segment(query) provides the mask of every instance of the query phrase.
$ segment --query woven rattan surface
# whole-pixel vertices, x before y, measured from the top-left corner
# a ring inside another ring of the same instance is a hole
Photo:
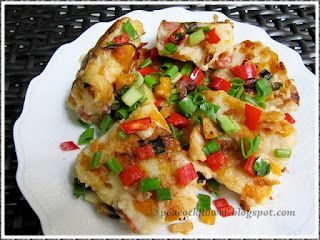
[[[17,159],[13,139],[13,127],[14,123],[21,113],[25,95],[30,80],[43,70],[52,55],[59,46],[72,41],[92,25],[98,22],[111,21],[133,10],[151,10],[164,8],[169,6],[151,5],[153,6],[139,5],[114,6],[108,5],[81,6],[70,5],[66,6],[50,5],[5,5],[5,12],[5,144],[5,235],[31,235],[42,234],[40,223],[36,215],[32,210],[18,188],[15,178],[17,167]],[[301,56],[307,68],[315,73],[315,5],[283,5],[279,6],[269,5],[185,5],[184,8],[191,10],[197,10],[218,11],[223,13],[234,20],[248,23],[259,26],[267,31],[272,38],[297,51]]]

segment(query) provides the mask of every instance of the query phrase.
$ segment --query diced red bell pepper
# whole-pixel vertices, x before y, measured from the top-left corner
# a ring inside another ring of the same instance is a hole
[[[254,168],[253,170],[253,166],[257,158],[258,157],[255,157],[252,153],[248,159],[247,159],[244,169],[246,172],[252,176],[258,176],[255,173]]]
[[[220,38],[219,37],[216,33],[214,28],[207,33],[205,34],[209,37],[205,40],[207,40],[207,42],[216,44],[220,42]]]
[[[212,81],[209,86],[210,87],[216,90],[223,90],[227,92],[231,87],[232,85],[231,83],[221,78],[217,77],[213,77]]]
[[[173,112],[171,113],[170,114],[170,118],[166,118],[167,123],[170,123],[174,126],[178,128],[183,128],[188,126],[189,124],[189,120],[185,117],[177,113]]]
[[[116,45],[123,43],[128,43],[129,41],[129,35],[130,34],[127,33],[123,34],[123,35],[119,37],[115,37],[114,40],[113,40]]]
[[[262,110],[259,109],[248,104],[246,104],[245,107],[245,115],[246,117],[245,124],[249,129],[253,131],[257,128],[262,111]]]
[[[144,43],[146,42],[141,42],[138,48],[139,49],[140,49],[146,45],[148,44],[148,42]]]
[[[155,102],[156,103],[154,103],[157,108],[159,108],[161,104],[164,99],[160,97],[158,97]]]
[[[258,75],[256,68],[256,65],[251,64],[248,64],[244,65],[239,65],[234,67],[230,69],[231,73],[236,77],[238,77],[242,79],[242,80],[246,80],[248,79],[257,77]]]
[[[150,49],[150,59],[153,60],[158,56],[158,50],[155,46],[154,48]]]
[[[190,78],[187,74],[184,74],[182,78],[181,77],[180,81],[187,81],[188,83],[192,83],[191,79]]]
[[[145,130],[149,128],[151,124],[151,119],[150,117],[146,117],[141,119],[135,120],[128,122],[120,123],[121,130],[122,129],[125,133],[127,135],[132,134],[138,131]]]
[[[203,80],[205,76],[203,72],[201,71],[199,67],[196,67],[190,75],[190,79],[196,83],[196,86],[198,86],[202,85],[202,80]]]
[[[180,46],[184,41],[186,37],[186,33],[184,29],[182,28],[184,27],[179,27],[176,31],[171,34],[168,39],[168,42],[171,42],[175,44],[176,45]]]
[[[141,147],[138,147],[136,150],[137,156],[140,161],[150,158],[154,157],[155,155],[151,144],[146,145]]]
[[[224,154],[220,151],[218,152],[212,153],[212,154],[208,156],[206,161],[205,161],[207,164],[211,169],[211,170],[215,172],[216,171],[220,169],[228,160]]]
[[[143,68],[139,70],[138,70],[142,75],[143,76],[149,75],[151,73],[156,72],[160,72],[151,66],[149,66],[144,68]]]
[[[73,141],[67,141],[69,142],[64,142],[60,144],[60,146],[63,151],[67,151],[71,150],[80,149]]]
[[[288,113],[285,113],[285,118],[284,119],[288,121],[290,124],[294,124],[295,122],[294,118]]]
[[[135,165],[133,165],[128,168],[122,171],[119,175],[121,181],[124,186],[129,186],[140,180],[144,175],[144,173]]]
[[[223,197],[222,199],[218,199],[213,201],[216,207],[220,213],[221,216],[224,217],[230,216],[234,214],[234,209]]]
[[[189,164],[182,167],[178,169],[177,170],[177,174],[179,179],[183,186],[185,186],[189,184],[190,182],[196,178],[198,178],[197,172],[196,172],[194,167],[192,163],[189,163]]]

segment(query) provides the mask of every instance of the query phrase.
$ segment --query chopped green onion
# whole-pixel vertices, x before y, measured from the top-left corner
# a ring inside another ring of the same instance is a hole
[[[144,94],[142,90],[138,87],[133,85],[129,90],[125,92],[126,93],[122,95],[121,99],[126,105],[130,107],[138,101]]]
[[[263,177],[269,174],[271,170],[271,168],[270,164],[266,162],[260,157],[258,157],[253,166],[253,168],[256,172],[257,175],[261,177]]]
[[[125,131],[120,130],[118,133],[118,136],[123,140],[129,139],[131,135],[127,135],[123,132]]]
[[[268,83],[273,77],[273,76],[267,69],[263,69],[265,70],[262,70],[259,74],[261,77],[267,79]]]
[[[149,56],[148,58],[139,65],[140,68],[144,68],[149,66],[152,65],[152,62]]]
[[[175,83],[180,80],[183,76],[179,71],[171,80],[172,83]]]
[[[137,75],[137,77],[133,83],[133,85],[135,85],[139,87],[141,86],[144,81],[144,79],[141,73],[137,71],[130,73],[133,74]]]
[[[194,125],[196,125],[200,123],[201,125],[202,123],[202,118],[200,114],[197,114],[195,117],[194,121]]]
[[[221,149],[217,142],[214,139],[209,141],[205,144],[206,146],[206,147],[202,149],[205,153],[208,156],[213,153],[220,151]]]
[[[87,129],[80,135],[78,144],[81,145],[85,145],[89,143],[93,138],[94,134],[94,128],[89,128]]]
[[[156,192],[158,201],[171,200],[172,200],[172,196],[170,188],[160,188],[162,189],[157,189]]]
[[[183,131],[179,131],[181,132],[175,133],[176,137],[177,138],[181,137],[183,135]]]
[[[240,78],[233,78],[230,82],[233,86],[237,86],[239,87],[243,85],[244,85],[245,81]]]
[[[192,46],[196,45],[203,41],[204,39],[205,41],[205,36],[202,30],[200,29],[195,32],[189,35],[189,44]]]
[[[202,81],[204,82],[208,82],[207,83],[211,81],[207,78],[205,76]]]
[[[243,158],[245,159],[249,158],[252,153],[253,149],[253,145],[252,140],[251,140],[247,138],[243,138],[241,141],[241,150]],[[245,149],[244,142],[247,142],[249,144],[249,148],[247,152],[248,153],[245,153]]]
[[[210,28],[207,26],[201,26],[203,27],[198,27],[198,31],[200,28],[202,30],[204,34],[210,31]]]
[[[257,101],[246,93],[245,93],[241,96],[240,100],[250,103],[256,106],[258,106],[258,105]]]
[[[156,190],[160,188],[160,180],[158,176],[157,178],[143,179],[140,181],[141,185],[141,192],[148,192],[146,191]]]
[[[211,210],[211,197],[207,195],[202,194],[198,194],[198,199],[199,199],[197,207],[198,211]]]
[[[188,94],[187,96],[180,101],[179,100],[178,107],[186,117],[188,115],[193,112],[196,111],[197,107],[198,106],[194,104],[191,97]]]
[[[163,64],[160,68],[160,69],[162,72],[166,72],[168,69],[172,64],[169,62],[167,62]]]
[[[291,150],[289,149],[275,149],[274,151],[274,155],[279,158],[290,158],[291,154]]]
[[[211,89],[203,85],[199,85],[201,86],[195,87],[197,88],[188,94],[193,97],[198,94],[202,94],[202,91],[206,90],[210,90]]]
[[[179,101],[179,93],[174,93],[176,94],[173,94],[169,97],[168,102],[171,104],[177,104]]]
[[[85,183],[79,182],[81,181],[77,178],[74,178],[73,195],[77,198],[84,194],[85,192]]]
[[[265,97],[257,96],[255,96],[254,99],[257,103],[257,105],[265,109],[267,108],[267,105],[265,101]]]
[[[181,131],[177,133],[176,133],[174,128],[172,124],[170,124],[172,123],[168,124],[170,128],[172,133],[175,137],[175,138],[179,139],[178,138],[183,135],[183,132]]]
[[[183,76],[184,76],[186,73],[189,77],[192,72],[193,70],[193,65],[189,63],[185,64],[184,64],[180,72]]]
[[[112,41],[108,41],[107,44],[110,45],[114,45],[116,44]]]
[[[264,97],[270,95],[272,93],[272,89],[269,86],[267,82],[267,79],[263,78],[263,79],[257,81],[255,85],[258,93],[259,93],[259,96]]]
[[[119,89],[120,94],[122,95],[127,91],[128,91],[130,87],[128,86],[130,85],[125,85]]]
[[[155,79],[149,75],[147,75],[144,77],[144,81],[145,83],[149,88],[153,90],[155,87],[155,85],[161,84],[159,83],[161,82]]]
[[[207,181],[207,185],[210,191],[212,191],[216,197],[219,197],[220,193],[220,183],[215,180],[216,179],[212,178],[208,180]]]
[[[241,129],[239,125],[231,118],[225,115],[221,115],[217,117],[217,119],[219,123],[221,128],[228,134],[232,134],[240,130]]]
[[[202,103],[200,106],[200,112],[206,116],[211,120],[214,120],[214,116],[217,111],[218,111],[219,108],[220,107],[209,102],[205,102],[207,103]]]
[[[151,141],[150,139],[149,144],[151,144],[153,150],[155,155],[161,154],[161,153],[165,152],[165,147],[163,141],[162,142],[161,138],[157,138],[152,140]]]
[[[113,123],[113,121],[110,115],[111,114],[106,114],[103,119],[101,123],[100,122],[100,127],[101,131],[105,133],[106,132],[110,129]]]
[[[139,99],[139,103],[142,103],[148,100],[148,98],[143,91],[144,95]]]
[[[204,103],[205,103],[206,99],[204,95],[200,94],[196,94],[193,99],[193,102],[194,104],[199,106],[200,105]]]
[[[234,88],[230,88],[227,92],[227,94],[229,94],[231,96],[235,96],[238,91],[238,90]]]
[[[267,107],[267,103],[265,102],[259,102],[258,104],[261,108],[266,109]]]
[[[117,161],[115,158],[111,158],[107,160],[106,163],[111,170],[115,175],[118,175],[121,171],[122,173],[123,168],[122,167]]]
[[[130,114],[131,113],[137,109],[138,109],[140,105],[138,102],[136,103],[130,107],[126,110],[128,114],[129,113]]]
[[[253,141],[253,145],[252,152],[257,152],[261,138],[260,136],[255,136],[254,140]]]
[[[159,78],[163,75],[159,72],[153,72],[148,75],[150,75],[154,76],[158,78]]]
[[[127,119],[129,115],[129,112],[128,114],[127,109],[123,108],[121,108],[116,112],[115,117],[120,120],[123,119]]]
[[[84,88],[86,88],[90,86],[91,85],[85,82],[84,83]]]
[[[138,38],[139,38],[139,36],[136,31],[132,25],[129,20],[123,25],[123,29],[126,34],[127,32],[129,36],[129,40],[134,40]]]
[[[77,119],[77,120],[81,125],[87,129],[90,128],[90,124],[84,122],[80,119]]]
[[[283,83],[279,82],[275,82],[271,83],[273,91],[276,91],[282,88],[283,87]]]
[[[178,48],[177,45],[176,45],[173,43],[168,43],[165,47],[164,49],[165,53],[170,55],[177,51]]]
[[[173,80],[173,77],[177,74],[179,70],[177,66],[175,65],[171,65],[164,74],[163,76],[169,76],[171,80],[172,78]]]
[[[245,90],[243,86],[241,86],[235,95],[236,98],[240,98],[244,91]]]
[[[96,153],[95,152],[92,160],[89,166],[89,168],[97,168],[99,163],[102,152],[101,150],[100,152]]]

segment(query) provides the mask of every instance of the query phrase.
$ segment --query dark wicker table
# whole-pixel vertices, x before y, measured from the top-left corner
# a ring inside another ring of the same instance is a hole
[[[42,234],[40,223],[37,216],[30,207],[17,186],[15,178],[17,167],[17,160],[13,138],[13,125],[21,113],[26,91],[31,79],[42,72],[52,55],[59,46],[72,41],[92,25],[98,22],[110,21],[134,10],[151,10],[165,8],[169,5],[83,5],[5,5],[5,87],[5,108],[5,235],[33,235]],[[185,5],[181,7],[192,10],[220,11],[233,20],[244,22],[259,26],[267,31],[272,38],[297,51],[301,56],[307,68],[315,73],[315,5],[251,5]]]

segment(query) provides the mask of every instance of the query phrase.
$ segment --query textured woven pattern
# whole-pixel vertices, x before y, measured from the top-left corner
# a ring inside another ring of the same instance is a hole
[[[21,194],[17,186],[15,178],[17,166],[17,159],[13,142],[13,125],[21,112],[27,87],[31,79],[41,73],[52,55],[58,47],[65,43],[71,42],[92,25],[98,22],[111,21],[133,10],[152,10],[168,7],[159,5],[149,6],[142,5],[128,6],[58,6],[54,5],[48,6],[40,6],[6,5],[5,10],[5,104],[5,235],[42,234],[39,220]],[[284,5],[280,6],[262,5],[223,6],[215,5],[190,5],[181,7],[191,10],[197,10],[218,11],[223,13],[234,20],[248,23],[259,26],[267,31],[272,38],[292,48],[301,55],[305,65],[313,72],[315,71],[315,7],[311,5]]]

